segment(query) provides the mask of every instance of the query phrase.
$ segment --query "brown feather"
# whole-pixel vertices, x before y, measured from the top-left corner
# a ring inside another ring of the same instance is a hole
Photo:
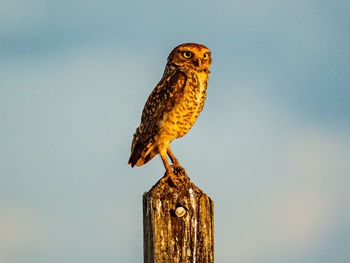
[[[170,150],[169,145],[172,140],[182,137],[191,129],[203,107],[205,101],[208,78],[210,72],[209,68],[211,63],[211,54],[209,49],[202,45],[193,43],[186,43],[178,46],[170,53],[162,78],[148,98],[142,113],[141,122],[134,135],[129,162],[132,166],[140,166],[146,163],[159,153],[161,157],[167,172],[170,172],[170,167],[166,155]],[[173,162],[178,163],[173,154],[169,155]],[[189,57],[185,56],[186,53],[191,53]]]
[[[175,72],[170,76],[165,75],[160,83],[158,84],[149,97],[144,107],[140,126],[134,135],[130,157],[128,162],[132,167],[136,166],[140,166],[146,163],[159,153],[154,142],[159,130],[159,120],[161,120],[166,109],[172,107],[180,100],[183,95],[183,90],[186,80],[185,74],[180,71]]]

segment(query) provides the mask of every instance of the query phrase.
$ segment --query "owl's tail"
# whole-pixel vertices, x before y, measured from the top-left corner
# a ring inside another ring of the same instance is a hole
[[[129,164],[133,167],[136,165],[137,167],[141,166],[149,161],[155,156],[159,153],[155,143],[151,142],[146,145],[146,146],[142,143],[136,143],[132,150],[128,163]]]

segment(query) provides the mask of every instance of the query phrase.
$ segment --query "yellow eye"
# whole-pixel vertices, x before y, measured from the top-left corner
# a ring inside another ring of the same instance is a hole
[[[203,57],[204,59],[204,60],[208,59],[209,56],[208,53],[205,53]]]
[[[191,58],[192,57],[192,53],[188,51],[184,51],[182,54],[183,57],[187,59]]]

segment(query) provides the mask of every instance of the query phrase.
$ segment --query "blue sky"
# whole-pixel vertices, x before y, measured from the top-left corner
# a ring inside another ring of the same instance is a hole
[[[142,216],[141,197],[165,172],[158,156],[144,167],[131,169],[127,164],[132,136],[139,123],[142,109],[147,97],[160,78],[169,52],[177,45],[186,42],[197,42],[207,45],[212,50],[213,60],[205,107],[194,127],[185,137],[172,143],[172,149],[194,183],[211,196],[215,203],[215,256],[217,262],[276,263],[348,262],[350,258],[350,198],[348,192],[350,163],[350,77],[349,49],[350,5],[348,1],[256,1],[108,1],[88,1],[2,0],[0,4],[0,224],[0,263],[81,262],[142,262]]]

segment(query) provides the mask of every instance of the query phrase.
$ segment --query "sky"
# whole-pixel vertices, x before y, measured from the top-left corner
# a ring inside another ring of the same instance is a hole
[[[142,110],[147,97],[161,78],[168,54],[178,44],[192,42],[204,44],[211,49],[213,60],[204,109],[191,131],[184,137],[171,143],[171,147],[193,182],[211,197],[215,204],[215,262],[264,263],[344,263],[350,261],[350,103],[350,30],[350,1],[301,0],[173,1],[154,1],[0,0],[0,254],[0,263],[143,262],[142,194],[150,189],[165,172],[160,158],[156,157],[145,166],[131,169],[128,165],[132,135],[139,124]]]

